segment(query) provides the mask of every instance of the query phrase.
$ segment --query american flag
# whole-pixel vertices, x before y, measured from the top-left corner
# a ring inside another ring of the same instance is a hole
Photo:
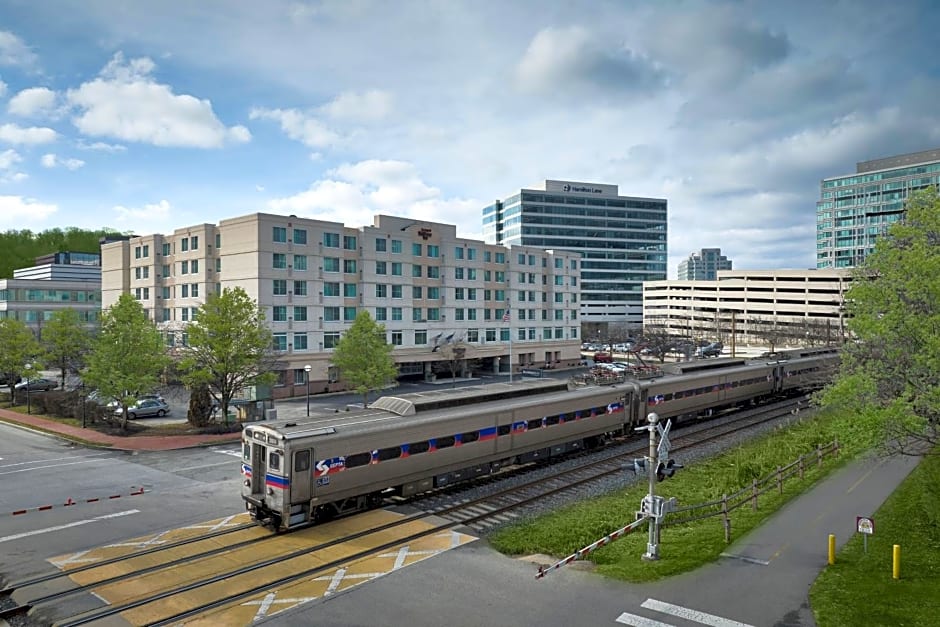
[[[501,320],[505,323],[510,322],[511,318],[511,310],[507,309],[504,314]]]

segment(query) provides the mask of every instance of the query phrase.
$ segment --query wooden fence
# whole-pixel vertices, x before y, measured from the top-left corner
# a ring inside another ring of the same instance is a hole
[[[731,543],[731,512],[750,504],[753,510],[757,511],[759,496],[776,490],[778,494],[783,494],[785,481],[794,477],[803,480],[807,465],[815,463],[817,467],[821,467],[825,458],[831,455],[838,455],[840,447],[837,439],[827,445],[817,445],[815,451],[802,455],[796,460],[785,466],[778,466],[776,471],[761,479],[754,479],[751,484],[730,495],[726,494],[719,500],[677,508],[662,521],[664,526],[684,524],[717,516],[722,516],[726,542]]]

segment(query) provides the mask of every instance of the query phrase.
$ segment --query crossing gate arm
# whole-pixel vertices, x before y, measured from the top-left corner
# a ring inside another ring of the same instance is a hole
[[[550,572],[567,565],[574,561],[580,560],[592,552],[628,534],[651,519],[648,517],[643,517],[621,528],[602,538],[548,567],[540,566],[535,578],[540,579]]]

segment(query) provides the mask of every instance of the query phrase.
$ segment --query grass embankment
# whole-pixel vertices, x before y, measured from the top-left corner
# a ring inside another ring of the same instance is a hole
[[[810,590],[810,601],[819,625],[826,627],[853,627],[859,625],[887,625],[911,627],[934,627],[940,624],[940,457],[933,456],[924,459],[905,481],[873,516],[876,531],[868,540],[868,552],[864,551],[863,538],[857,533],[839,552],[834,565],[827,567]],[[900,579],[892,579],[892,547],[895,543],[901,547]]]
[[[679,506],[711,502],[733,493],[807,453],[838,438],[842,451],[841,456],[828,458],[821,468],[809,462],[803,481],[792,478],[785,483],[783,495],[774,490],[760,496],[757,512],[747,505],[731,513],[732,538],[739,538],[771,515],[785,503],[803,492],[813,483],[855,455],[870,449],[876,443],[879,431],[877,424],[866,424],[856,416],[848,417],[819,412],[814,418],[781,430],[726,454],[687,467],[657,487],[662,495],[677,498]],[[492,546],[512,556],[540,553],[564,557],[633,520],[634,514],[648,488],[643,481],[626,490],[576,504],[550,515],[504,529],[491,537]],[[714,517],[693,523],[666,526],[662,531],[659,562],[642,562],[637,557],[645,552],[647,536],[645,530],[629,535],[590,555],[600,574],[633,582],[649,581],[687,571],[713,561],[727,548],[721,517]]]

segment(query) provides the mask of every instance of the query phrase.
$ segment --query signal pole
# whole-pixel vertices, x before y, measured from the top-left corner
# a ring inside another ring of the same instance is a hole
[[[659,559],[658,544],[658,517],[654,512],[655,496],[656,472],[658,460],[657,454],[656,435],[659,418],[658,413],[652,412],[647,415],[648,426],[646,428],[649,432],[649,452],[647,465],[649,486],[648,494],[645,500],[645,508],[649,520],[647,552],[642,556],[644,560],[655,561]]]

